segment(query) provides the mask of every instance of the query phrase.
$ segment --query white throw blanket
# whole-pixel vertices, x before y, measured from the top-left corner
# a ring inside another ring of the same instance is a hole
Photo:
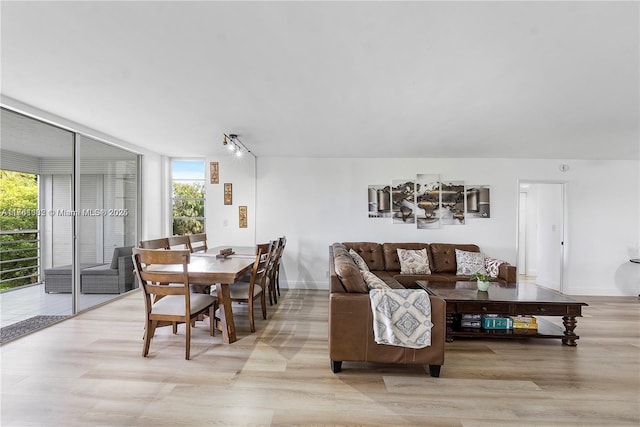
[[[412,348],[423,348],[431,345],[431,330],[432,326],[430,300],[427,292],[421,289],[374,289],[369,292],[373,316],[373,325],[375,341],[379,344],[384,344]]]

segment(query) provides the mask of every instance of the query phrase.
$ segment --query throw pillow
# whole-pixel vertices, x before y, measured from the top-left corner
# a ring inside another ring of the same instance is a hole
[[[456,271],[456,275],[471,275],[477,273],[486,274],[484,258],[483,254],[479,252],[471,252],[455,249],[456,261],[457,268]]]
[[[364,260],[355,250],[351,249],[350,248],[349,253],[349,254],[353,259],[356,264],[361,271],[371,271],[369,270],[368,266]]]
[[[369,271],[362,271],[362,275],[365,282],[370,290],[373,289],[390,289],[390,287],[382,280],[373,273]]]
[[[500,265],[507,263],[504,261],[489,257],[485,257],[485,268],[487,272],[488,275],[493,278],[497,278],[499,273],[499,269]]]
[[[401,274],[431,274],[427,253],[426,249],[419,249],[415,250],[409,249],[402,249],[398,248],[397,252],[401,267]]]

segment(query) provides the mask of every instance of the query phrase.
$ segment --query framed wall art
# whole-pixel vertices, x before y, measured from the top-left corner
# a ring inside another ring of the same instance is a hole
[[[368,190],[368,214],[369,218],[391,218],[392,213],[391,210],[391,187],[388,185],[369,185]]]
[[[448,225],[461,225],[465,223],[465,190],[463,181],[451,181],[441,183],[441,223]]]
[[[440,199],[441,193],[440,182],[440,178],[439,174],[417,174],[416,183],[417,229],[429,229],[440,228],[440,220],[441,204]]]
[[[392,201],[393,223],[396,224],[414,224],[416,211],[415,200],[415,181],[410,179],[408,180],[393,180],[391,190]]]
[[[469,185],[466,189],[466,210],[468,218],[490,218],[490,187],[487,185]]]
[[[248,227],[247,214],[247,206],[239,206],[239,228],[246,228]]]
[[[232,184],[230,183],[225,183],[224,186],[224,205],[232,205]]]
[[[219,162],[210,162],[210,183],[213,184],[219,184]]]

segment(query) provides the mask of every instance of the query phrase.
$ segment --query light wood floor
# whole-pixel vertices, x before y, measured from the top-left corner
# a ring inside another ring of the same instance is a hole
[[[168,328],[158,330],[148,358],[141,358],[143,303],[139,292],[1,346],[1,426],[62,426],[302,426],[637,426],[640,422],[640,303],[637,297],[582,298],[589,303],[575,331],[580,335],[576,349],[561,345],[559,340],[502,341],[498,340],[457,340],[446,345],[446,358],[440,378],[430,378],[425,368],[344,362],[342,374],[330,372],[327,351],[327,322],[328,292],[313,290],[287,290],[277,308],[270,308],[268,321],[257,320],[257,332],[250,335],[245,307],[235,307],[240,341],[230,345],[222,344],[220,336],[210,338],[204,323],[198,323],[192,338],[192,360],[184,361],[184,330],[173,336]]]

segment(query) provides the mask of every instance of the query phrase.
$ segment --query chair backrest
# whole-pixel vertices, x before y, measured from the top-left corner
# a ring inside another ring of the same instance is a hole
[[[259,284],[262,288],[264,293],[266,292],[265,287],[266,278],[268,273],[268,267],[271,259],[272,249],[271,243],[265,252],[260,249],[259,248],[254,263],[251,276],[249,294],[252,295],[254,290],[255,284]]]
[[[207,245],[207,237],[206,233],[200,233],[194,234],[189,235],[189,245],[191,252],[206,252],[208,248]]]
[[[169,249],[170,247],[169,240],[166,238],[158,238],[160,239],[156,239],[140,241],[140,248],[147,249]]]
[[[269,252],[272,244],[272,242],[268,242],[270,243],[266,243],[258,244],[256,246],[256,255],[261,251],[263,255]]]
[[[144,292],[147,314],[151,313],[153,303],[167,295],[185,295],[185,312],[180,315],[177,312],[178,317],[186,317],[190,311],[189,293],[188,266],[190,259],[190,250],[172,250],[160,251],[152,249],[144,249],[134,248],[132,257],[134,264],[134,269],[139,281],[140,285]],[[182,266],[172,271],[167,271],[156,269],[149,269],[149,265],[160,266],[166,266],[173,265]]]
[[[273,279],[273,276],[277,262],[277,258],[279,249],[279,240],[275,240],[271,241],[270,245],[270,249],[268,259],[268,264],[266,268],[266,278]]]
[[[167,238],[170,249],[181,249],[190,250],[189,241],[189,236],[187,235],[178,235],[180,236],[175,236],[169,237]]]
[[[279,265],[286,243],[286,236],[283,236],[278,239],[279,244],[278,245],[278,254],[277,261],[278,265]]]

